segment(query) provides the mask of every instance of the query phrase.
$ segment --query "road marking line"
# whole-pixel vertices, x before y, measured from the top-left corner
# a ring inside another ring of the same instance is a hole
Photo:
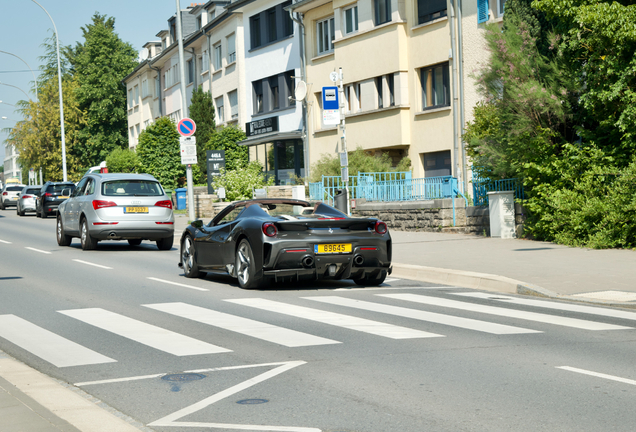
[[[376,287],[372,288],[360,286],[354,286],[347,288],[337,288],[332,291],[350,291],[359,290],[363,291],[382,290],[402,290],[411,289],[422,290],[445,289],[457,289],[461,287],[445,286],[421,287],[400,286],[394,287],[390,286],[382,287]]]
[[[41,253],[46,254],[51,254],[53,253],[49,251],[45,251],[30,247],[25,247],[26,249]]]
[[[179,302],[174,303],[148,304],[143,306],[202,323],[239,333],[259,339],[289,347],[313,346],[318,345],[336,344],[340,342],[293,330],[249,319]]]
[[[367,333],[394,339],[426,338],[437,337],[445,337],[441,335],[389,324],[356,317],[299,306],[291,305],[264,299],[255,298],[247,299],[233,299],[225,301],[264,310],[273,312],[311,320],[327,324]]]
[[[391,278],[393,279],[385,279],[384,283],[395,282],[395,281],[399,281],[402,279],[395,278]]]
[[[240,392],[289,370],[306,363],[302,361],[287,362],[276,368],[217,393],[190,406],[182,409],[149,424],[150,427],[161,426],[195,427],[206,428],[232,429],[237,430],[256,431],[275,431],[298,432],[321,432],[321,429],[314,428],[277,426],[228,424],[196,422],[178,422],[177,420],[199,411],[221,400]]]
[[[147,279],[164,283],[183,287],[196,290],[203,291],[208,291],[210,290],[180,283],[165,280],[152,277],[147,277]]]
[[[77,259],[75,259],[71,260],[80,263],[105,269],[112,269],[112,267],[109,267],[93,263]]]
[[[414,294],[375,294],[379,296],[418,303],[436,306],[451,308],[506,317],[539,322],[593,331],[602,330],[616,330],[631,329],[631,327],[620,326],[598,322],[531,312],[483,305],[464,302],[435,297],[431,297]]]
[[[146,323],[112,312],[99,308],[86,308],[73,310],[57,311],[61,313],[107,331],[162,351],[178,356],[223,353],[232,351],[227,349],[220,347]]]
[[[632,385],[636,385],[636,380],[633,380],[619,377],[601,373],[594,372],[576,368],[566,366],[556,367],[556,368],[586,375],[602,378]]]
[[[0,243],[8,244],[12,244],[12,242],[1,240],[0,239]]]
[[[36,356],[58,367],[66,367],[117,362],[117,361],[87,348],[14,315],[0,315],[0,336]]]
[[[322,297],[304,297],[305,299],[317,301],[340,306],[349,307],[419,320],[471,330],[501,335],[508,334],[516,334],[543,333],[539,331],[522,328],[455,316],[441,314],[395,306],[357,300],[333,296],[324,296]]]
[[[452,293],[455,295],[495,300],[507,303],[545,308],[559,310],[583,313],[632,320],[636,320],[636,312],[631,312],[584,305],[562,303],[544,300],[524,299],[497,295],[492,293],[476,293],[470,292],[468,293]]]

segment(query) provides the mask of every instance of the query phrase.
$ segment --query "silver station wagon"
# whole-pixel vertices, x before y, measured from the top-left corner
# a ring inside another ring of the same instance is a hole
[[[157,247],[161,250],[170,250],[173,244],[174,234],[174,217],[171,199],[165,193],[161,185],[151,174],[107,174],[93,173],[87,175],[80,181],[70,197],[59,206],[57,220],[57,241],[60,246],[69,246],[73,237],[79,237],[82,249],[87,250],[96,249],[98,241],[109,240],[127,240],[131,246],[137,246],[144,240],[156,241]]]

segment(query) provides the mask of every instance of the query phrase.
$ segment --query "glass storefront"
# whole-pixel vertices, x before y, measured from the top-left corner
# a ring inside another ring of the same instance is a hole
[[[265,171],[269,177],[273,177],[276,185],[296,185],[296,178],[304,179],[305,174],[303,144],[302,140],[275,140],[271,142],[254,146],[253,152],[250,152],[250,157],[255,156],[255,159],[262,163]]]

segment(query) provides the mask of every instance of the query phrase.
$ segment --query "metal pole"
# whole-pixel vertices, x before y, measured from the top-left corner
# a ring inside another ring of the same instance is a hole
[[[339,80],[340,78],[339,91],[340,95],[339,100],[339,107],[341,119],[341,130],[342,134],[341,138],[342,150],[345,154],[347,153],[346,138],[345,114],[344,110],[345,104],[345,97],[343,85],[343,75],[342,68],[339,68]],[[347,204],[347,212],[348,216],[351,216],[350,205],[349,193],[348,186],[348,154],[347,156],[347,181],[344,181],[346,198]]]
[[[183,118],[188,118],[188,112],[186,92],[184,50],[182,32],[182,26],[180,1],[176,0],[177,16],[177,23],[176,27],[179,50],[180,76],[180,86],[182,98],[182,106]],[[195,220],[192,169],[191,164],[186,164],[187,191],[189,214],[189,220]]]
[[[67,180],[66,152],[65,143],[64,115],[63,106],[62,81],[61,71],[61,67],[58,32],[55,23],[50,15],[46,9],[39,4],[36,0],[31,0],[35,3],[42,8],[49,17],[54,27],[56,39],[57,60],[58,66],[58,79],[59,93],[60,115],[61,135],[62,157],[63,179],[66,183]]]
[[[453,123],[453,140],[454,144],[453,153],[453,173],[463,182],[462,173],[459,164],[458,123],[458,102],[459,94],[457,86],[457,65],[455,25],[455,8],[454,1],[450,1],[451,11],[451,16],[449,21],[450,25],[451,40],[452,74],[452,95],[453,101],[452,105]]]

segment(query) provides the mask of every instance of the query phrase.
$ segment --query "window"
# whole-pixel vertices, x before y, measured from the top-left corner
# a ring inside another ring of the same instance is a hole
[[[202,16],[198,16],[196,19],[196,30],[200,30],[202,27]]]
[[[132,89],[129,89],[128,92],[128,109],[132,109],[133,105],[133,100]]]
[[[223,96],[220,97],[216,98],[215,97],[216,112],[216,116],[217,120],[221,123],[225,121],[224,115]]]
[[[489,6],[489,1],[487,0],[477,0],[477,4],[478,14],[477,12],[478,19],[478,23],[480,23],[487,22],[489,18],[489,12],[488,14]]]
[[[151,120],[145,120],[144,123],[144,131],[150,124]]]
[[[232,63],[236,61],[236,55],[235,38],[235,34],[233,34],[227,37],[227,52],[228,50],[227,58],[227,62],[228,64]]]
[[[218,43],[218,44],[214,46],[214,65],[215,71],[217,71],[221,69],[222,65],[222,47],[220,43]]]
[[[164,77],[165,84],[166,88],[168,88],[179,82],[178,77],[177,64],[174,64],[166,70]]]
[[[374,5],[375,25],[377,26],[385,23],[391,21],[391,0],[374,0]]]
[[[450,106],[449,72],[448,67],[448,63],[428,68],[421,69],[422,101],[422,109],[428,108],[446,106]]]
[[[145,80],[142,80],[142,98],[149,96],[148,80],[147,79],[143,79]]]
[[[280,108],[279,93],[279,76],[275,76],[268,79],[269,85],[269,93],[270,97],[268,98],[270,102],[269,111],[271,111]]]
[[[334,18],[333,17],[317,22],[316,39],[317,37],[317,51],[318,55],[328,52],[333,50],[334,26]]]
[[[290,0],[283,3],[263,11],[256,15],[250,17],[250,29],[251,49],[255,49],[265,44],[273,43],[293,34],[293,23],[289,14],[284,8],[292,4]]]
[[[134,131],[135,130],[133,125],[133,127],[130,127],[129,130],[130,134],[130,138],[131,140],[135,138]]]
[[[136,136],[138,137],[140,134],[140,124],[136,124],[135,128]]]
[[[193,83],[194,81],[194,59],[191,59],[187,61],[187,84]]]
[[[386,75],[386,79],[388,91],[389,91],[389,106],[395,106],[394,85],[394,75],[392,74],[388,74],[390,75]]]
[[[237,90],[235,90],[228,93],[228,97],[231,111],[231,118],[233,119],[237,119],[238,117],[238,103]]]
[[[423,153],[422,156],[424,167],[425,177],[451,176],[452,174],[451,152],[448,150],[439,152]]]
[[[504,15],[505,3],[506,0],[497,0],[498,8],[498,16],[500,17]]]
[[[291,106],[296,103],[289,98],[293,93],[293,82],[294,70],[255,81],[252,83],[254,103],[253,108],[255,114],[286,108]]]
[[[139,86],[137,85],[135,85],[133,89],[133,105],[136,106],[139,104]]]
[[[356,83],[354,87],[356,95],[357,100],[358,102],[357,106],[357,110],[360,111],[362,106],[361,99],[361,85],[360,83]]]
[[[352,112],[353,106],[352,95],[353,97],[353,85],[348,85],[344,87],[345,99],[345,104],[346,102],[345,108],[345,112]]]
[[[158,74],[155,78],[156,84],[156,97],[159,97],[161,93],[161,80],[159,75]]]
[[[358,31],[358,9],[357,5],[352,7],[345,10],[345,34],[349,34]]]
[[[375,80],[377,93],[378,95],[378,108],[383,108],[383,82],[382,77],[376,77]]]
[[[417,0],[418,16],[418,24],[420,24],[434,20],[442,17],[447,16],[447,5],[446,0]]]
[[[205,72],[209,70],[209,54],[207,50],[204,50],[202,56],[202,72]]]
[[[253,83],[254,103],[254,113],[262,113],[264,109],[263,104],[263,96],[262,81],[257,81]]]

